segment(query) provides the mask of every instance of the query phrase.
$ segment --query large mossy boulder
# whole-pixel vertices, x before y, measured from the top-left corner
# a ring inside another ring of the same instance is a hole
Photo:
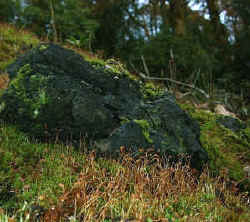
[[[153,148],[163,154],[177,155],[182,153],[191,155],[193,166],[200,167],[208,159],[207,154],[202,147],[199,140],[199,127],[177,104],[173,96],[166,92],[162,95],[149,100],[143,97],[143,87],[123,73],[117,74],[103,68],[95,68],[72,50],[66,49],[54,44],[42,44],[38,47],[33,49],[19,58],[7,68],[11,81],[9,86],[0,99],[0,114],[2,119],[16,124],[23,130],[41,139],[46,133],[52,136],[59,136],[64,140],[72,138],[78,141],[82,135],[94,141],[98,148],[102,151],[112,153],[118,152],[121,146],[126,146],[136,152],[140,148]]]

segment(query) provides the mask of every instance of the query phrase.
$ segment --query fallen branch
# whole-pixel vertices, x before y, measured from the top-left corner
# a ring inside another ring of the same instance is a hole
[[[198,88],[193,85],[185,83],[178,81],[168,78],[151,77],[148,77],[144,75],[144,74],[140,72],[139,74],[141,78],[142,77],[143,79],[152,80],[158,80],[169,81],[179,85],[183,85],[184,86],[189,87],[196,90],[205,96],[207,99],[211,97],[206,93],[205,92],[204,90]]]

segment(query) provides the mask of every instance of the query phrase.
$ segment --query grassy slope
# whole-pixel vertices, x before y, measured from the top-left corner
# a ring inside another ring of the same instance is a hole
[[[15,27],[5,24],[0,24],[0,40],[1,38],[0,45],[0,72],[4,72],[3,71],[7,65],[11,63],[16,57],[17,56],[21,54],[26,50],[38,44],[39,43],[39,39],[37,38],[32,34],[24,30],[13,28]]]
[[[232,133],[219,125],[215,122],[215,115],[196,109],[192,106],[184,104],[180,105],[194,118],[200,122],[201,128],[201,141],[204,147],[208,152],[211,160],[208,167],[199,178],[195,178],[195,172],[187,166],[178,165],[165,169],[156,164],[149,167],[146,163],[140,162],[135,163],[130,159],[128,154],[123,153],[123,161],[119,162],[112,160],[96,159],[94,153],[88,155],[83,153],[74,151],[72,147],[49,143],[41,144],[29,140],[27,136],[20,132],[13,126],[0,124],[0,221],[8,221],[7,213],[13,214],[14,221],[21,221],[21,218],[35,217],[34,209],[38,209],[47,221],[58,221],[71,217],[72,221],[80,221],[80,216],[84,215],[84,221],[111,221],[131,218],[135,218],[139,221],[153,221],[151,220],[173,221],[249,221],[250,215],[249,207],[242,203],[245,193],[237,194],[237,189],[232,182],[230,187],[226,185],[229,179],[239,182],[243,186],[249,184],[245,178],[242,169],[245,165],[250,165],[249,142],[249,128],[237,134]],[[7,64],[11,63],[24,45],[35,45],[39,43],[38,39],[29,33],[15,29],[11,26],[1,25],[0,32],[4,39],[0,44],[0,66],[2,73]],[[88,60],[95,64],[103,65],[106,63],[94,56],[90,56],[85,52],[77,50]],[[212,177],[211,174],[217,174],[217,177]],[[0,78],[7,78],[6,74]]]

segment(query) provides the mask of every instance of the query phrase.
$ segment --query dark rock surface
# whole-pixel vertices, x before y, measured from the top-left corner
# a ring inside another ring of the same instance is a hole
[[[199,125],[188,116],[177,104],[172,95],[167,93],[154,101],[146,102],[136,108],[136,116],[132,119],[131,119],[116,130],[109,138],[109,145],[107,150],[115,151],[117,147],[124,146],[129,147],[137,149],[138,147],[149,148],[153,147],[156,151],[162,154],[168,153],[169,155],[176,156],[179,154],[184,153],[191,155],[192,157],[191,161],[193,166],[201,167],[199,165],[201,160],[207,160],[207,153],[201,146],[199,139],[200,133]]]
[[[144,99],[141,87],[137,82],[129,79],[125,73],[117,74],[109,72],[104,69],[95,69],[79,55],[72,51],[53,44],[42,44],[16,60],[7,70],[11,79],[10,85],[0,100],[0,115],[5,121],[14,122],[23,130],[40,138],[45,132],[53,136],[60,134],[61,139],[70,138],[79,139],[81,135],[86,135],[92,140],[96,141],[96,145],[101,151],[113,153],[119,152],[120,146],[128,147],[135,151],[140,147],[145,148],[152,148],[161,153],[175,155],[182,153],[191,154],[193,166],[200,168],[208,158],[207,154],[201,146],[199,139],[200,133],[199,127],[177,104],[174,97],[168,93],[149,100]]]
[[[231,130],[236,133],[236,132],[240,132],[239,131],[246,128],[246,124],[237,119],[234,118],[229,116],[223,116],[219,118],[218,117],[216,121],[225,127]]]

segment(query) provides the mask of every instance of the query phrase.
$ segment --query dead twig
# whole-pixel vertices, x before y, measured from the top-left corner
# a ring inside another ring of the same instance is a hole
[[[149,70],[146,63],[143,55],[141,57],[143,64],[145,72],[149,78],[150,75]]]

